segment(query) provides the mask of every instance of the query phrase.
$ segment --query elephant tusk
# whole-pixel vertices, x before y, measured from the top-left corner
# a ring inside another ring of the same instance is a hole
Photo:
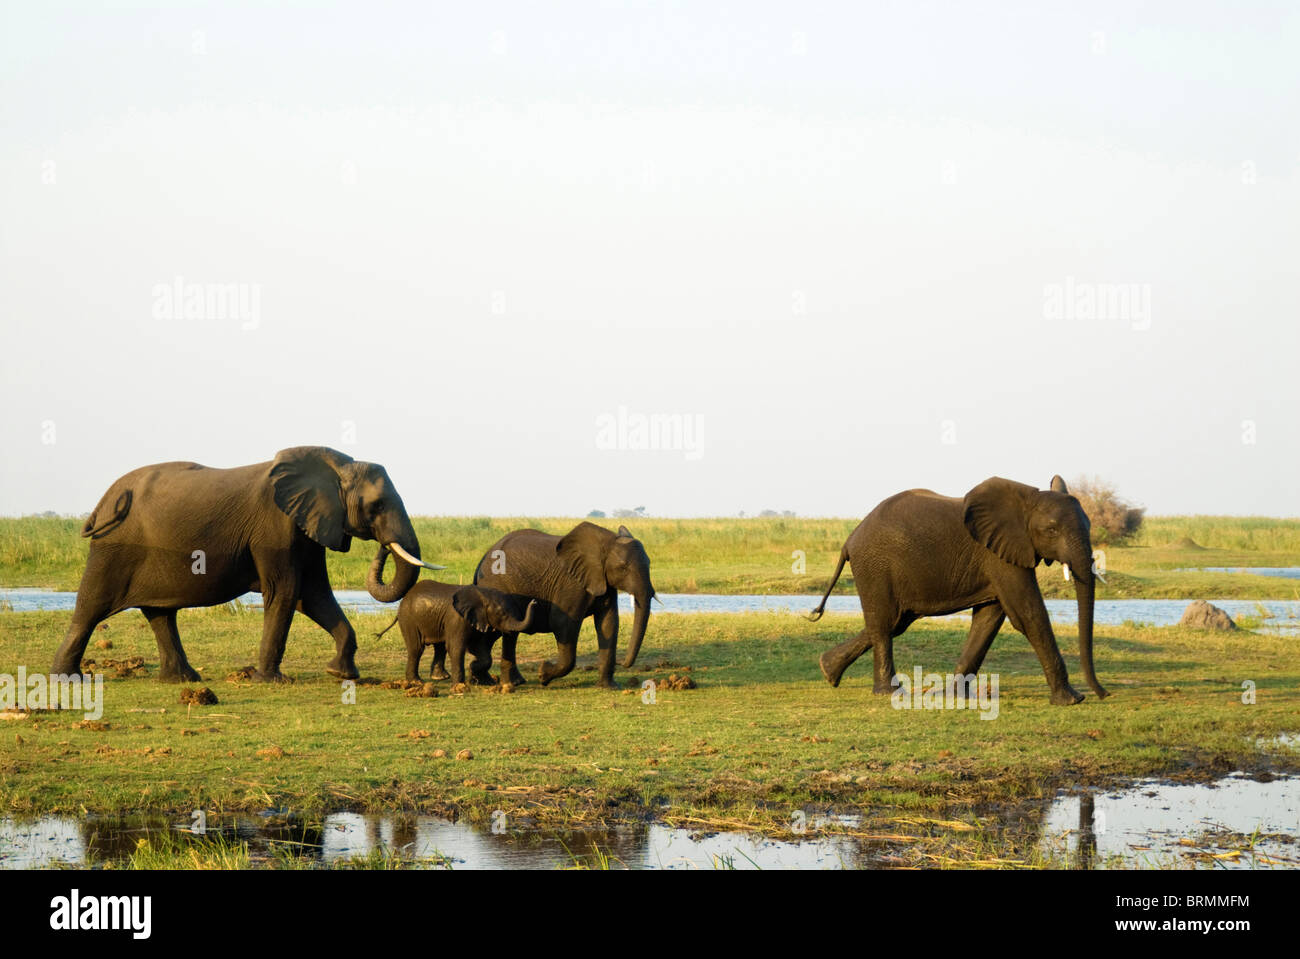
[[[411,565],[418,566],[432,570],[442,570],[448,567],[428,563],[414,557],[398,543],[395,541],[387,544],[387,548],[396,555]]]

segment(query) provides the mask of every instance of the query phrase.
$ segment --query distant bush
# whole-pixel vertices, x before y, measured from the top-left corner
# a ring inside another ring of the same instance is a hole
[[[587,514],[587,518],[605,518],[606,516],[605,511],[594,509]]]
[[[1146,511],[1144,507],[1137,507],[1120,498],[1115,488],[1107,482],[1096,477],[1091,478],[1083,477],[1074,480],[1068,484],[1070,493],[1078,499],[1091,523],[1093,542],[1101,544],[1116,543],[1135,535],[1141,527]]]

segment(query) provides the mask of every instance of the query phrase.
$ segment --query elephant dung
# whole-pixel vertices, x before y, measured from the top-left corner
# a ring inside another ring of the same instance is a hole
[[[1237,628],[1235,623],[1227,613],[1220,608],[1202,600],[1195,600],[1187,607],[1178,625],[1202,629],[1225,630],[1233,630]]]
[[[404,692],[404,697],[417,698],[436,698],[438,695],[437,689],[431,681],[424,683],[415,683],[407,686]]]
[[[130,678],[146,672],[143,656],[134,656],[123,660],[106,659],[101,662],[93,659],[82,660],[81,668],[83,673],[90,674],[103,673],[111,670],[115,678]]]
[[[660,680],[655,680],[655,685],[657,690],[676,691],[694,689],[698,686],[690,676],[673,674],[669,675],[666,679]]]
[[[217,705],[219,701],[217,697],[208,687],[204,687],[196,689],[187,687],[182,689],[180,693],[180,705]]]

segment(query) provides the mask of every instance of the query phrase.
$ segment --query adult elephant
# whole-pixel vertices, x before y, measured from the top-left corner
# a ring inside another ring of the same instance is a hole
[[[355,632],[336,602],[326,574],[325,549],[347,552],[353,537],[380,542],[366,585],[378,602],[396,602],[414,585],[421,566],[439,570],[421,561],[419,544],[401,499],[382,465],[360,462],[326,447],[298,447],[280,451],[272,461],[230,469],[216,469],[189,462],[162,463],[131,471],[113,484],[84,524],[81,535],[92,540],[72,619],[53,666],[55,674],[77,674],[89,636],[100,621],[122,610],[138,606],[154,630],[160,656],[160,679],[168,683],[201,679],[188,662],[177,631],[176,610],[225,603],[251,590],[262,592],[265,612],[256,679],[283,682],[280,666],[292,617],[300,610],[334,637],[337,651],[325,671],[341,678],[357,678]],[[395,553],[397,569],[390,584],[383,584],[381,570],[388,551]]]
[[[956,667],[958,676],[976,673],[1005,618],[1028,638],[1045,672],[1054,705],[1072,705],[1085,698],[1071,686],[1034,572],[1039,561],[1068,563],[1074,578],[1078,608],[1079,651],[1085,678],[1098,697],[1107,695],[1095,676],[1092,650],[1095,589],[1089,519],[1058,475],[1048,491],[996,477],[984,481],[961,498],[945,497],[924,489],[906,491],[883,501],[863,520],[845,542],[831,585],[809,619],[818,620],[846,562],[851,564],[866,626],[858,635],[821,655],[820,667],[828,682],[837,687],[845,669],[869,648],[874,652],[874,692],[892,693],[895,672],[892,643],[916,618],[973,610],[969,636]]]
[[[633,666],[646,632],[650,602],[656,594],[650,580],[650,563],[643,545],[623,526],[615,533],[585,520],[563,537],[528,529],[510,532],[491,547],[478,564],[473,583],[538,600],[531,626],[520,633],[554,633],[558,651],[556,662],[543,662],[539,678],[543,685],[569,673],[575,665],[578,636],[584,619],[593,617],[598,640],[598,687],[619,688],[614,675],[619,618],[617,603],[618,590],[631,593],[635,604],[633,631],[624,667]],[[501,677],[516,685],[525,682],[515,663],[518,632],[502,632]]]

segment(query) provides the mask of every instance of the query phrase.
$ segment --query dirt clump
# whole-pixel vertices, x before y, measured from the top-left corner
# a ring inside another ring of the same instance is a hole
[[[83,673],[93,675],[97,673],[107,673],[111,671],[114,678],[131,678],[143,675],[147,672],[143,656],[133,656],[123,660],[107,659],[100,661],[89,659],[83,660],[81,667]]]
[[[285,758],[288,754],[283,748],[276,745],[256,750],[256,756],[265,760]]]
[[[217,705],[219,700],[209,687],[193,688],[186,687],[181,690],[179,701],[181,705],[198,705],[202,706]]]
[[[250,665],[242,667],[227,675],[225,681],[229,683],[238,683],[251,682],[256,672],[256,667]]]

